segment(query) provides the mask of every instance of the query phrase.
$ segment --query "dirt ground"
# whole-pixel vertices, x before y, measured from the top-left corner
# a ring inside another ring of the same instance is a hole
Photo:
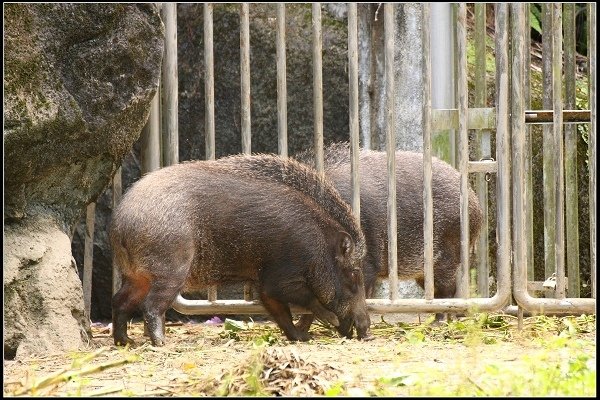
[[[473,387],[473,395],[494,393],[485,378],[492,367],[510,371],[514,374],[531,374],[532,365],[537,359],[547,363],[558,362],[566,357],[580,357],[563,351],[564,345],[550,349],[547,344],[561,335],[561,322],[539,322],[525,319],[524,330],[518,331],[515,317],[502,316],[496,326],[492,323],[484,328],[469,328],[468,322],[453,327],[430,327],[424,323],[426,316],[411,315],[398,317],[373,315],[372,324],[373,340],[367,342],[342,338],[325,327],[315,324],[310,328],[314,339],[306,343],[289,343],[273,323],[246,320],[236,324],[168,323],[166,333],[167,344],[163,347],[153,347],[143,335],[143,323],[132,323],[128,332],[138,345],[130,349],[117,348],[112,343],[109,326],[94,323],[92,341],[87,352],[38,355],[25,360],[4,361],[4,395],[79,396],[202,396],[251,394],[301,396],[328,395],[371,396],[431,394],[414,382],[429,382],[429,392],[436,385],[452,393],[460,394],[467,385]],[[595,318],[593,324],[575,335],[582,344],[578,349],[596,369]]]

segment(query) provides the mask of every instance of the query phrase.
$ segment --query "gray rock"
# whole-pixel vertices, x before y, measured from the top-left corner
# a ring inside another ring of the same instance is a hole
[[[5,232],[4,263],[5,312],[15,314],[5,320],[5,355],[19,355],[56,348],[65,350],[83,345],[81,332],[89,332],[89,319],[83,317],[83,299],[76,269],[71,267],[70,237],[87,204],[104,191],[125,155],[139,136],[148,114],[150,101],[157,89],[164,42],[164,29],[155,6],[146,4],[23,4],[11,3],[4,8],[4,66]]]

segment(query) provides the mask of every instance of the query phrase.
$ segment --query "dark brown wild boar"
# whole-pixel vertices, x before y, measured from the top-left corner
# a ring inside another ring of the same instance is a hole
[[[329,181],[320,179],[312,169],[294,160],[271,155],[233,156],[214,161],[186,162],[158,170],[143,177],[128,190],[113,215],[110,232],[114,260],[122,276],[122,287],[113,298],[113,336],[116,345],[132,343],[126,332],[128,317],[138,308],[142,310],[152,344],[164,345],[164,314],[181,290],[200,289],[215,284],[240,281],[255,281],[263,305],[290,340],[309,340],[308,332],[297,330],[293,323],[289,303],[310,309],[319,318],[335,326],[340,334],[350,337],[355,326],[359,338],[367,338],[370,321],[366,308],[361,262],[365,253],[364,237],[353,216],[350,208],[339,196]]]
[[[461,261],[460,206],[460,174],[454,167],[436,157],[432,157],[433,230],[434,294],[436,298],[453,298],[456,290],[456,273]],[[424,282],[423,186],[423,153],[397,150],[396,155],[397,219],[397,257],[398,275],[401,280],[415,279],[423,288]],[[363,266],[366,296],[370,297],[378,277],[388,277],[387,202],[387,152],[361,149],[359,159],[360,189],[360,213],[361,227],[366,237],[367,251]],[[348,143],[335,143],[324,149],[324,162],[325,174],[332,182],[344,200],[350,204],[352,199],[351,180],[350,148]],[[472,245],[476,242],[482,223],[482,213],[476,194],[469,189],[469,240]],[[309,151],[297,155],[296,159],[314,166],[314,154]],[[297,327],[306,330],[310,325],[310,316],[304,315]],[[440,320],[444,314],[437,314],[436,318]]]

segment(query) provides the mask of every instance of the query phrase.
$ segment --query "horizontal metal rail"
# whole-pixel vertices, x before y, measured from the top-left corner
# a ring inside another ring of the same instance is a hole
[[[445,299],[399,299],[395,300],[385,299],[366,299],[368,311],[375,313],[388,313],[392,312],[401,313],[465,312],[475,310],[482,312],[491,312],[500,310],[508,304],[510,292],[506,291],[491,298],[479,298],[461,299],[457,298]],[[189,300],[179,295],[171,306],[178,312],[185,315],[232,314],[266,314],[266,310],[259,300],[248,301],[244,300]],[[310,311],[298,306],[290,306],[291,312],[298,314],[310,314]]]
[[[546,123],[550,124],[553,123],[554,114],[554,110],[525,110],[525,123],[532,124],[541,124]],[[590,110],[563,110],[562,115],[563,123],[587,123],[591,122],[591,114]]]
[[[494,108],[468,108],[467,119],[467,129],[484,130],[494,129],[496,116]],[[432,109],[432,132],[458,128],[458,109]],[[553,124],[554,110],[525,110],[525,124]],[[562,110],[563,124],[591,123],[591,114],[590,110]]]

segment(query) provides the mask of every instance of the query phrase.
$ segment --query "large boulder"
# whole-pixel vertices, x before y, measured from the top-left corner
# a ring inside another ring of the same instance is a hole
[[[203,4],[177,4],[177,19],[179,115],[179,161],[205,158],[204,75]],[[240,93],[240,53],[239,4],[215,4],[213,13],[214,45],[216,158],[241,152]],[[251,4],[250,9],[250,47],[252,151],[277,153],[278,149],[277,124],[276,8],[275,4]],[[286,4],[287,111],[289,155],[313,146],[312,33],[311,4]],[[325,5],[322,12],[323,22],[323,69],[324,135],[325,143],[348,140],[349,125],[348,108],[349,101],[347,63],[347,25],[342,15],[339,20],[330,13]],[[107,320],[111,318],[110,298],[112,289],[111,252],[106,233],[111,211],[111,188],[98,199],[96,211],[91,315],[93,320]],[[140,176],[139,141],[124,161],[122,183],[124,192]],[[74,235],[72,249],[81,273],[85,233],[85,221],[81,220]],[[219,298],[242,299],[240,285],[219,289]],[[206,298],[205,291],[187,296],[191,298]],[[184,318],[172,311],[167,314],[167,318]]]
[[[122,160],[137,139],[148,116],[150,102],[157,90],[164,43],[164,29],[156,7],[149,4],[36,4],[15,3],[4,6],[4,155],[5,190],[4,301],[5,319],[5,358],[36,352],[72,349],[81,346],[89,336],[89,319],[84,316],[82,290],[72,258],[69,240],[87,205],[104,191]]]

